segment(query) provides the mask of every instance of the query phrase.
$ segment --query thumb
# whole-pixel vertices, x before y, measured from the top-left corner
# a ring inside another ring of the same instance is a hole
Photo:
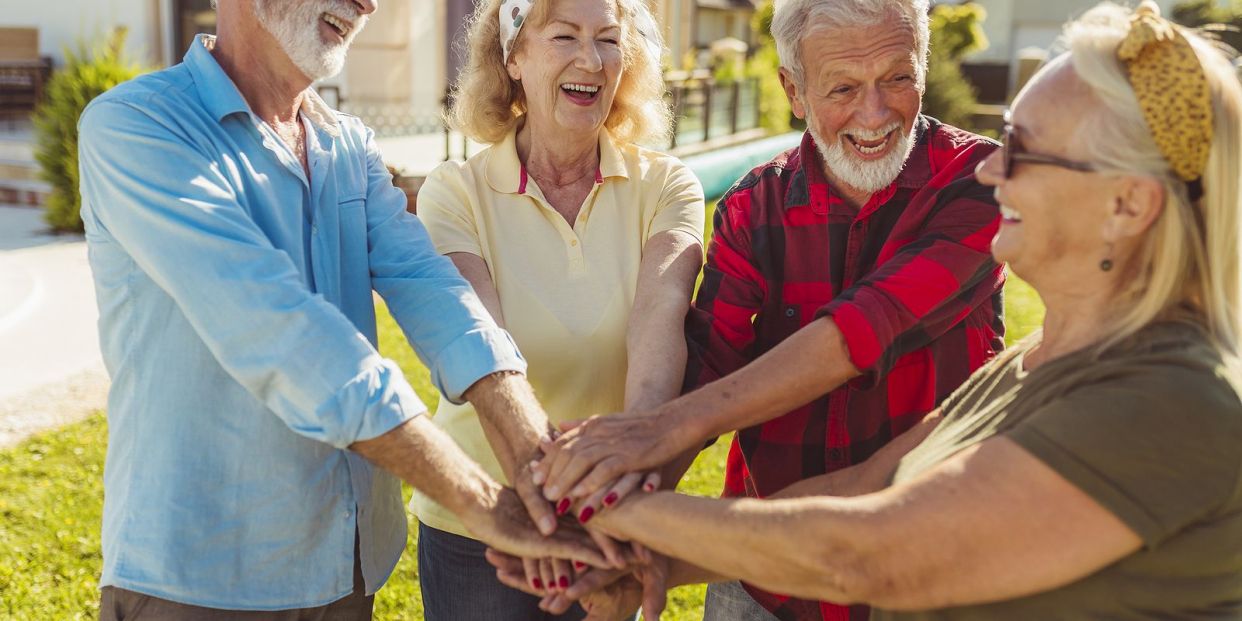
[[[529,484],[519,484],[515,489],[521,501],[525,507],[533,523],[542,535],[548,536],[555,532],[557,525],[557,521],[551,503],[545,499],[533,483]]]

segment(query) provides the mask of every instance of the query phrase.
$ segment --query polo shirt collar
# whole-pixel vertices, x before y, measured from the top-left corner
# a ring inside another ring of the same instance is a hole
[[[252,114],[252,110],[234,83],[224,71],[211,53],[216,39],[213,35],[198,34],[183,58],[196,84],[198,94],[208,112],[219,121],[230,115],[240,113]],[[311,87],[304,92],[301,112],[312,124],[335,138],[341,135],[340,125],[335,113]]]
[[[488,151],[486,167],[486,178],[489,185],[496,192],[510,194],[525,194],[529,180],[524,166],[519,159],[516,148],[516,135],[520,125],[510,131],[501,142],[494,144]],[[628,173],[622,152],[606,129],[600,132],[599,149],[600,161],[596,173],[595,184],[602,184],[607,178],[628,178]]]
[[[797,169],[785,194],[784,208],[810,205],[826,212],[829,199],[829,183],[823,171],[818,150],[810,132],[806,131],[797,152],[798,158]],[[916,189],[925,186],[931,179],[931,169],[927,143],[934,128],[929,118],[919,114],[914,125],[914,146],[903,169],[889,187],[876,193],[876,195],[891,195],[895,189]],[[820,189],[813,193],[812,188]]]

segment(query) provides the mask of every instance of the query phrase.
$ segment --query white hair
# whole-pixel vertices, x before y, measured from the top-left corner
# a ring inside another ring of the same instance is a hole
[[[801,54],[801,41],[813,25],[817,27],[854,28],[893,24],[894,17],[915,32],[916,76],[919,85],[924,84],[927,68],[930,33],[928,0],[777,0],[771,27],[781,64],[790,72],[796,82],[802,83],[804,76]]]
[[[1129,31],[1132,10],[1104,2],[1067,26],[1063,41],[1068,53],[1052,61],[1045,72],[1068,63],[1091,94],[1093,106],[1083,115],[1077,139],[1092,160],[1107,170],[1147,176],[1159,180],[1165,188],[1165,207],[1133,258],[1132,275],[1122,295],[1127,299],[1113,325],[1108,344],[1124,337],[1188,304],[1198,310],[1208,331],[1231,353],[1236,353],[1242,329],[1242,206],[1242,93],[1233,64],[1213,43],[1186,29],[1181,32],[1190,41],[1207,77],[1214,114],[1214,132],[1206,169],[1202,177],[1203,198],[1192,202],[1184,182],[1177,178],[1156,144],[1123,65],[1116,57],[1116,50]]]

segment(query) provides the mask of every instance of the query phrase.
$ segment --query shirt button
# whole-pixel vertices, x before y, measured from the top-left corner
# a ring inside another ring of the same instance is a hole
[[[791,318],[796,317],[797,311],[795,307],[790,306],[786,308],[785,313],[786,317]]]
[[[838,462],[842,460],[843,456],[842,450],[838,448],[832,448],[829,452],[829,459],[834,462]]]
[[[575,246],[575,248],[578,244],[578,241],[576,240],[572,240],[570,243],[571,246]]]

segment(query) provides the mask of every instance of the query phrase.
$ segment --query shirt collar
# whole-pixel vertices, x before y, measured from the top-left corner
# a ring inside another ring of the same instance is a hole
[[[528,181],[525,169],[518,156],[516,148],[516,134],[519,127],[515,127],[500,142],[493,145],[488,151],[486,167],[486,177],[489,185],[495,192],[511,194],[525,194]],[[628,173],[621,150],[615,143],[606,129],[600,132],[599,148],[600,160],[595,179],[595,184],[601,184],[607,179],[616,177],[628,179]]]
[[[213,35],[198,34],[183,58],[195,81],[198,93],[208,111],[218,120],[237,113],[252,113],[248,104],[234,83],[224,71],[211,53],[216,39]],[[341,135],[340,125],[335,113],[311,87],[304,92],[301,113],[314,125],[335,138]]]
[[[785,195],[784,204],[785,208],[809,205],[826,214],[829,202],[836,202],[822,167],[817,147],[811,133],[806,131],[797,152],[798,158],[797,168]],[[895,189],[916,189],[925,186],[931,179],[931,169],[927,144],[934,128],[927,117],[920,115],[914,125],[914,146],[903,169],[889,187],[876,193],[876,196],[892,195]]]

